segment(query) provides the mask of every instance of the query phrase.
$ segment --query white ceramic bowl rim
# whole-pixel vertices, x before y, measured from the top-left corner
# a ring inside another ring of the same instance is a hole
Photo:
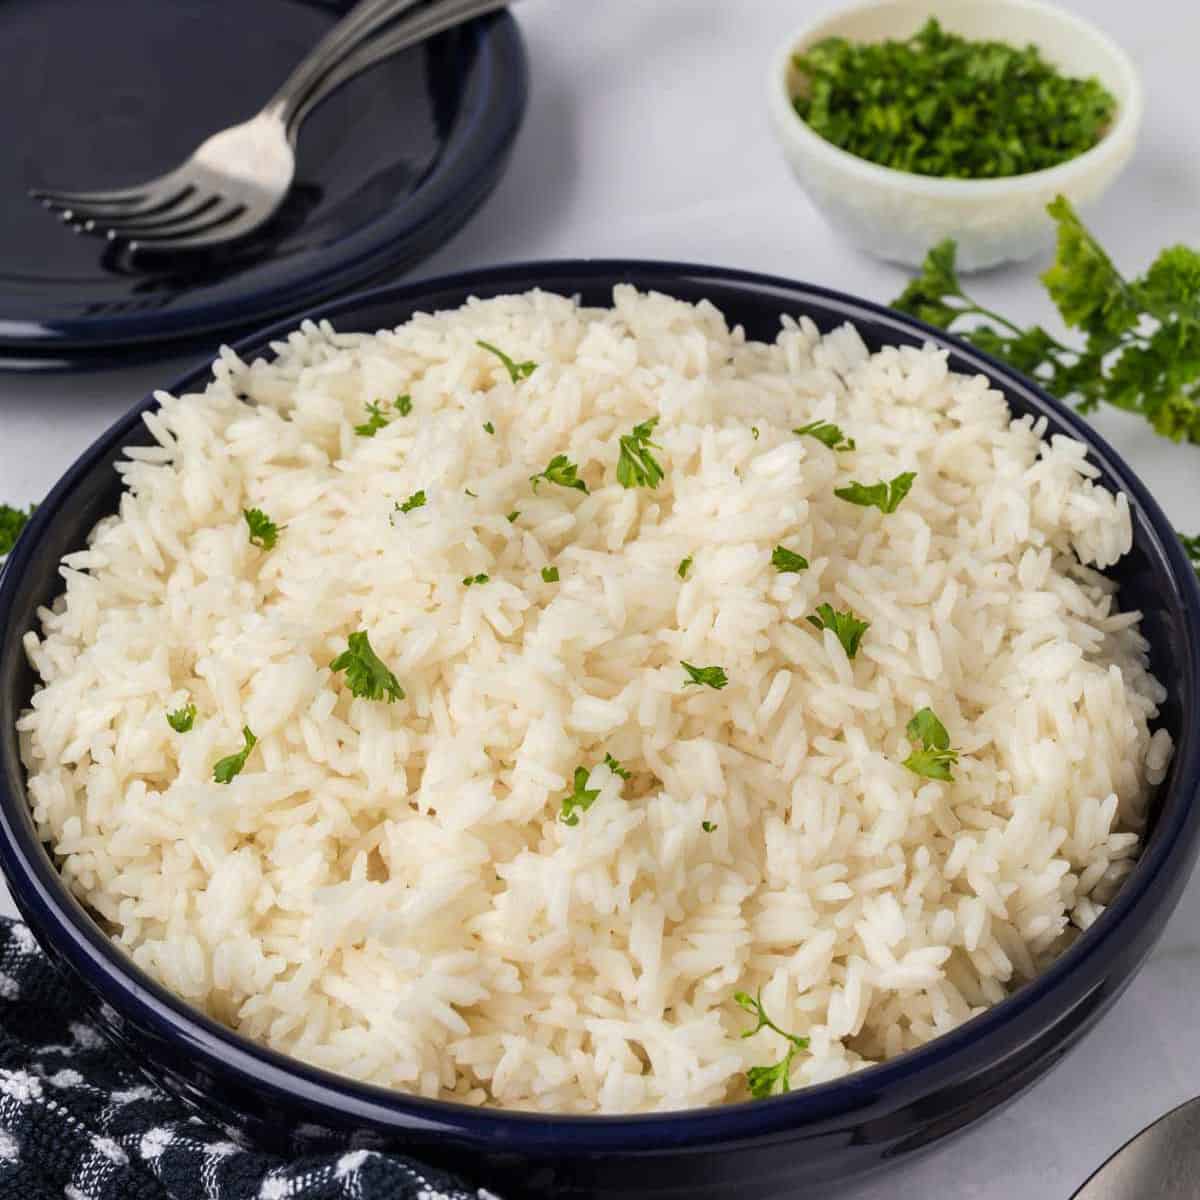
[[[915,194],[997,196],[1045,189],[1060,180],[1064,183],[1078,171],[1087,171],[1111,150],[1120,147],[1127,134],[1140,126],[1144,101],[1140,75],[1127,53],[1105,32],[1084,19],[1041,0],[988,0],[995,9],[1018,10],[1044,18],[1046,22],[1059,24],[1092,41],[1111,58],[1124,83],[1126,96],[1119,104],[1116,121],[1095,146],[1065,162],[1033,172],[987,179],[953,179],[918,174],[880,165],[843,150],[814,131],[795,111],[788,83],[795,48],[811,41],[828,25],[841,18],[891,6],[895,0],[861,0],[855,4],[830,7],[820,17],[801,26],[786,38],[770,69],[768,91],[780,136],[797,138],[810,151],[835,161],[842,169],[859,175],[865,182],[903,188]]]

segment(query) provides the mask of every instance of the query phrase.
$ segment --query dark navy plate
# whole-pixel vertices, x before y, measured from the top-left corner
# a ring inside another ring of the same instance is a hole
[[[1028,380],[957,340],[896,312],[830,290],[747,272],[667,263],[579,261],[515,265],[392,287],[326,304],[316,312],[344,331],[372,331],[405,321],[416,311],[458,306],[470,295],[485,297],[539,287],[605,305],[615,283],[629,282],[691,301],[709,298],[754,338],[774,338],[781,314],[808,314],[824,331],[851,320],[871,347],[933,341],[948,348],[953,369],[985,375],[1016,412],[1048,419],[1047,437],[1061,432],[1084,441],[1103,485],[1127,493],[1133,514],[1134,547],[1113,572],[1124,608],[1141,610],[1153,668],[1170,692],[1160,719],[1177,743],[1169,774],[1157,798],[1143,855],[1108,909],[1048,970],[995,1007],[919,1049],[845,1078],[762,1101],[692,1111],[618,1117],[574,1117],[475,1109],[358,1084],[257,1046],[193,1010],[133,967],[65,887],[32,824],[13,724],[35,684],[20,641],[61,590],[59,559],[82,546],[95,522],[116,510],[121,488],[113,466],[125,445],[149,441],[140,415],[156,403],[148,397],[110,429],[79,459],[34,514],[0,577],[0,862],[17,905],[41,944],[71,979],[94,1017],[155,1079],[210,1116],[264,1146],[295,1153],[331,1145],[403,1149],[450,1166],[516,1200],[776,1200],[827,1195],[831,1184],[921,1150],[1013,1099],[1062,1059],[1124,990],[1161,932],[1192,869],[1200,839],[1200,588],[1169,521],[1138,479],[1094,430]],[[257,334],[236,347],[244,358],[265,354],[287,325]],[[176,393],[205,386],[207,367],[174,384]]]
[[[177,353],[212,335],[300,311],[323,298],[405,268],[446,242],[498,182],[524,111],[528,73],[522,41],[513,18],[500,14],[447,33],[374,67],[330,98],[301,129],[296,182],[280,214],[253,238],[196,263],[180,259],[169,269],[139,270],[100,239],[77,235],[25,195],[30,187],[102,188],[125,185],[157,174],[183,159],[207,134],[251,115],[350,3],[290,0],[0,0],[0,326],[0,370],[92,368],[157,353]]]

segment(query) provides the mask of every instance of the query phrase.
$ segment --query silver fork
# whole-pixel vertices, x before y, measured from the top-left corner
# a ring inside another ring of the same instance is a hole
[[[301,61],[256,117],[212,134],[178,167],[139,185],[107,191],[34,190],[30,194],[80,230],[127,243],[131,249],[159,252],[208,249],[245,236],[266,222],[278,210],[294,179],[296,137],[306,117],[338,88],[379,61],[451,27],[507,6],[508,0],[426,0],[417,7],[418,0],[363,0]]]

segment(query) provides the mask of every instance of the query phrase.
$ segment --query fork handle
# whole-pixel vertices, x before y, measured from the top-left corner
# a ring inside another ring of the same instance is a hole
[[[341,86],[379,62],[439,33],[480,16],[508,7],[510,0],[427,0],[418,10],[397,21],[394,26],[378,37],[359,43],[311,86],[303,97],[285,116],[289,138],[294,142],[300,127],[311,112]]]

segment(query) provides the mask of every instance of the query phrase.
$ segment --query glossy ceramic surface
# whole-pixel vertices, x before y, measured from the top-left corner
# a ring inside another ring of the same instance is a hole
[[[150,177],[185,158],[206,135],[253,113],[350,3],[315,0],[118,0],[0,0],[0,197],[0,370],[91,368],[161,351],[175,354],[201,334],[250,327],[404,268],[441,245],[474,211],[499,179],[524,111],[528,74],[520,33],[508,14],[485,18],[399,54],[349,83],[316,111],[300,132],[296,181],[279,215],[245,242],[199,257],[141,266],[101,240],[77,235],[25,196],[31,186],[107,188]]]
[[[807,313],[824,329],[852,319],[871,346],[933,339],[950,348],[953,368],[987,374],[1017,412],[1045,415],[1051,428],[1086,440],[1105,483],[1130,495],[1136,546],[1116,572],[1124,605],[1143,609],[1155,669],[1171,690],[1162,719],[1178,743],[1170,775],[1161,792],[1145,854],[1110,908],[1049,971],[985,1014],[917,1051],[848,1078],[765,1101],[694,1112],[621,1118],[560,1118],[464,1108],[357,1085],[256,1047],[192,1011],[131,967],[65,890],[28,816],[12,724],[34,684],[20,648],[20,637],[59,589],[55,568],[62,553],[81,547],[93,522],[114,509],[120,489],[112,465],[124,444],[147,441],[139,418],[149,398],[114,426],[76,464],[39,508],[10,559],[0,591],[0,855],[14,898],[43,946],[92,998],[97,1018],[145,1064],[147,1072],[229,1127],[277,1148],[296,1150],[331,1143],[404,1149],[441,1161],[512,1197],[778,1197],[821,1194],[821,1184],[880,1166],[931,1144],[1011,1099],[1062,1058],[1119,995],[1161,931],[1195,860],[1200,830],[1200,726],[1193,720],[1200,698],[1200,587],[1163,513],[1112,450],[1083,423],[1026,381],[958,342],[888,310],[819,288],[747,273],[669,264],[600,261],[519,265],[391,288],[337,302],[318,311],[344,330],[371,330],[403,321],[416,310],[454,306],[470,295],[486,296],[538,286],[604,304],[615,282],[629,282],[692,300],[708,297],[753,337],[772,338],[782,313]],[[283,330],[277,327],[242,343],[242,355],[258,353]],[[176,391],[203,386],[205,371],[174,385]]]

